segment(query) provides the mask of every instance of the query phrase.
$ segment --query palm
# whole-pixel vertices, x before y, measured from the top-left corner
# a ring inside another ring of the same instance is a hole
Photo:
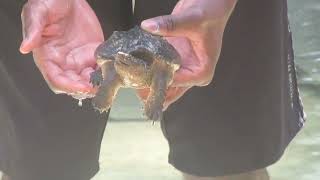
[[[35,37],[29,46],[35,48],[30,48],[33,52],[35,61],[41,72],[51,89],[57,93],[79,94],[93,94],[94,90],[89,81],[90,77],[90,73],[94,71],[96,64],[95,65],[94,53],[95,49],[104,39],[100,25],[94,13],[85,0],[48,0],[46,5],[51,7],[44,17],[45,17],[39,25],[41,30],[39,38],[35,34]],[[28,8],[25,8],[23,19],[25,23],[29,21]],[[28,44],[22,44],[22,52],[24,45],[27,50]],[[34,33],[31,28],[28,33]]]
[[[149,22],[149,31],[166,37],[166,38],[175,48],[181,56],[181,66],[174,76],[174,80],[167,92],[165,107],[176,101],[193,86],[204,86],[211,82],[217,61],[220,53],[224,28],[224,21],[217,21],[218,17],[226,17],[220,7],[220,1],[206,0],[180,0],[174,9],[171,15],[152,18]],[[139,97],[144,100],[148,96],[149,92],[148,88],[143,90],[138,90]],[[157,22],[158,28],[154,26],[150,28],[150,21]],[[145,22],[144,27],[148,29],[148,23]]]
[[[202,70],[207,69],[208,66],[214,67],[220,53],[222,41],[223,28],[205,28],[206,30],[201,29],[199,24],[193,24],[192,21],[198,22],[197,21],[201,22],[203,19],[196,16],[189,16],[188,19],[191,23],[185,27],[183,31],[179,32],[171,37],[167,37],[167,40],[174,46],[181,56],[182,61],[181,68],[177,72],[174,78],[174,86],[182,86],[180,87],[192,86],[203,83],[199,81],[200,77],[207,73]],[[200,6],[197,0],[180,0],[174,9],[171,15],[179,15],[183,14],[187,11],[191,12],[195,7]],[[209,4],[214,1],[207,1],[207,5],[206,3],[205,6],[211,6]]]
[[[203,62],[199,61],[205,59],[201,58],[199,60],[199,55],[201,56],[201,54],[196,54],[199,52],[199,51],[197,46],[193,45],[192,41],[190,39],[182,37],[169,37],[167,38],[166,38],[175,48],[179,53],[182,59],[180,68],[176,73],[174,77],[174,83],[184,82],[184,87],[185,85],[186,87],[185,82],[190,82],[191,85],[193,83],[191,82],[190,81],[190,76],[197,73],[196,70],[199,69]],[[181,85],[176,85],[179,86]]]

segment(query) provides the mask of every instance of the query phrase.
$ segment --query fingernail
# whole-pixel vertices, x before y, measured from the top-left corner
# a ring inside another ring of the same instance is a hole
[[[146,20],[141,23],[141,27],[146,30],[153,33],[158,33],[160,29],[159,24],[156,22],[152,20]]]

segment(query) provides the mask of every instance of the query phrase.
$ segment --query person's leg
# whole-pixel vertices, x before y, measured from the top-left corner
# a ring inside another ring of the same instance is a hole
[[[266,169],[259,169],[259,170],[233,175],[228,176],[212,177],[202,177],[194,176],[189,174],[183,173],[183,179],[186,180],[268,180],[270,179],[268,173]]]
[[[250,0],[246,1],[239,1],[225,31],[221,56],[215,72],[214,82],[205,87],[194,87],[180,99],[169,107],[164,114],[164,119],[160,122],[169,145],[169,163],[178,170],[193,175],[185,177],[191,179],[202,179],[199,177],[208,177],[240,180],[253,178],[268,179],[267,172],[263,170],[248,172],[255,169],[265,168],[279,160],[288,144],[300,129],[303,123],[300,114],[301,107],[295,105],[299,95],[289,93],[290,91],[297,92],[294,85],[292,89],[288,88],[288,66],[292,76],[294,72],[294,65],[288,65],[288,50],[292,45],[287,44],[288,26],[285,0],[279,0],[259,1]],[[174,6],[174,0],[136,0],[135,21],[138,25],[142,20],[171,13]],[[249,172],[244,174],[228,176],[228,175]],[[264,7],[262,11],[256,7]],[[255,17],[263,17],[264,21]]]
[[[33,61],[31,54],[22,56],[19,52],[19,47],[22,38],[20,12],[24,1],[0,0],[0,20],[1,24],[0,35],[0,120],[0,170],[6,174],[3,179],[18,180],[88,180],[94,176],[99,169],[99,160],[100,146],[109,113],[100,114],[93,109],[90,100],[83,101],[83,107],[78,107],[77,102],[70,97],[62,95],[57,95],[51,92]],[[121,13],[115,14],[110,14],[110,12],[121,12],[124,4],[118,4],[119,0],[113,0],[114,4],[109,0],[107,5],[101,3],[98,9],[100,16],[106,16],[107,20],[103,17],[99,17],[103,24],[106,35],[111,33],[112,31],[127,27],[130,22],[121,17]],[[94,6],[96,1],[90,1]],[[129,17],[126,13],[123,17]],[[99,0],[99,2],[104,2],[104,0]]]
[[[7,174],[2,174],[2,176],[1,180],[10,180],[9,176],[5,175]]]

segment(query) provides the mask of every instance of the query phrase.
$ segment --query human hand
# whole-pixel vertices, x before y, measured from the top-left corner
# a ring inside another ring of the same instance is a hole
[[[168,91],[170,95],[170,99],[168,98],[165,103],[167,106],[177,100],[189,89],[194,86],[204,86],[210,84],[213,78],[216,65],[220,54],[222,43],[223,33],[228,20],[233,10],[237,0],[180,0],[175,7],[171,15],[157,17],[143,21],[141,25],[144,29],[152,33],[165,36],[170,43],[174,46],[181,56],[182,60],[182,64],[179,70],[175,73],[173,83]],[[148,96],[149,91],[145,89],[137,91],[142,100]]]
[[[191,87],[169,87],[167,91],[166,92],[166,96],[165,101],[163,105],[163,111],[165,111],[170,105],[176,101],[186,93],[190,88]],[[137,91],[139,98],[145,103],[148,98],[150,91],[150,89],[146,88],[145,89],[141,89]]]
[[[91,96],[96,91],[89,82],[90,77],[90,73],[94,71],[96,64],[94,57],[94,52],[96,48],[104,39],[102,30],[96,15],[85,0],[29,0],[24,6],[22,13],[23,35],[23,41],[20,48],[21,53],[27,54],[32,51],[35,63],[39,69],[50,88],[56,93],[65,93],[75,96],[79,95],[86,96]]]
[[[225,27],[237,0],[180,0],[175,7],[171,15],[157,17],[143,21],[141,25],[144,29],[153,33],[167,37],[167,40],[175,47],[182,57],[182,67],[176,72],[172,86],[201,86],[208,85],[212,80],[221,49],[223,34]]]

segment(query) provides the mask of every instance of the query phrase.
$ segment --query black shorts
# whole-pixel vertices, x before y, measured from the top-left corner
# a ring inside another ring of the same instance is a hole
[[[20,55],[19,48],[22,39],[20,13],[25,0],[0,0],[0,6],[0,104],[0,171],[4,171],[7,174],[14,180],[87,180],[94,176],[99,169],[99,156],[100,146],[109,113],[106,113],[101,115],[93,110],[90,101],[85,101],[82,108],[77,106],[77,102],[73,99],[64,95],[55,95],[48,87],[42,76],[33,61],[32,55]],[[131,22],[130,17],[132,17],[132,7],[129,0],[115,0],[111,1],[107,0],[89,0],[98,15],[104,29],[106,37],[115,30],[124,30],[128,29]]]
[[[304,115],[298,92],[293,57],[292,43],[287,14],[287,0],[282,0],[247,0],[238,2],[225,31],[222,50],[213,81],[208,87],[195,87],[190,90],[177,102],[172,105],[165,113],[161,125],[170,147],[169,162],[176,168],[183,172],[195,175],[211,177],[245,172],[266,167],[277,161],[283,153],[286,147],[303,125],[304,121]],[[170,13],[177,1],[171,0],[137,0],[135,11],[135,22],[139,23],[144,19]]]
[[[291,35],[289,31],[285,0],[274,0],[264,1],[249,0],[239,1],[228,25],[225,34],[221,57],[217,67],[214,83],[206,87],[194,87],[180,100],[169,108],[161,122],[162,128],[170,146],[169,161],[172,165],[183,172],[201,176],[217,176],[248,171],[265,167],[277,161],[291,140],[301,128],[304,122],[302,109],[297,88],[294,68]],[[71,98],[61,95],[57,96],[50,91],[34,64],[31,56],[23,56],[19,54],[18,49],[21,38],[20,12],[23,2],[10,0],[1,0],[0,5],[0,21],[4,28],[0,28],[0,110],[0,168],[16,180],[80,180],[87,180],[99,170],[98,162],[100,145],[108,114],[99,115],[93,111],[88,100],[80,109]],[[170,13],[177,0],[136,0],[135,15],[131,14],[131,0],[91,0],[90,2],[102,23],[106,38],[113,30],[125,30],[147,18]]]

